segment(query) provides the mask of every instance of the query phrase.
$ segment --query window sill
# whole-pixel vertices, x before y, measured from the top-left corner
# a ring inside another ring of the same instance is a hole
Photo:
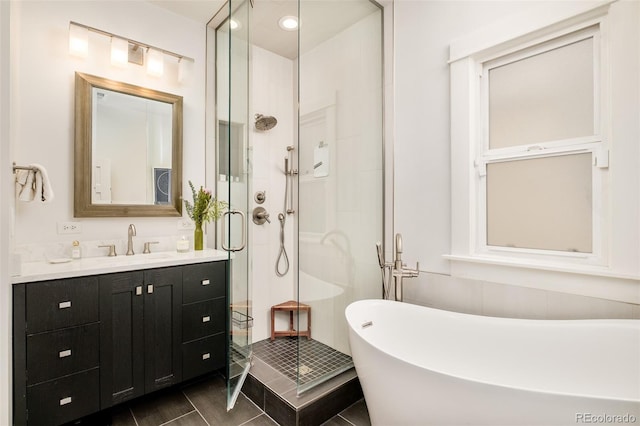
[[[442,256],[451,262],[451,275],[465,278],[558,292],[601,298],[631,303],[640,304],[640,275],[620,273],[605,267],[589,265],[570,265],[555,263],[534,262],[521,259],[510,259],[488,256],[476,256],[447,254]]]

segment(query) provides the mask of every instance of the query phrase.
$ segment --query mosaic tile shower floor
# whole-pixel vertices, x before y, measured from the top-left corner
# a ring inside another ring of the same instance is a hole
[[[273,341],[266,339],[253,343],[254,356],[268,364],[293,381],[297,380],[297,361],[298,349],[300,353],[300,372],[299,381],[301,385],[318,380],[333,372],[340,372],[353,367],[352,358],[316,340],[304,338],[300,338],[298,347],[298,337],[277,338]]]

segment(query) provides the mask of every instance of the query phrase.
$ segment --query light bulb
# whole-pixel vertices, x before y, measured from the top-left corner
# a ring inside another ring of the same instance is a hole
[[[298,21],[297,17],[293,16],[283,16],[279,21],[279,26],[284,30],[289,31],[293,31],[297,29],[298,27]]]

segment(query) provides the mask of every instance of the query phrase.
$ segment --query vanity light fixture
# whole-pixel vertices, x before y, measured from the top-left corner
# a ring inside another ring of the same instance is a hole
[[[83,58],[85,58],[88,56],[88,28],[74,25],[70,25],[69,30],[69,54]]]
[[[74,55],[86,58],[88,55],[88,33],[91,32],[106,36],[111,38],[111,63],[117,66],[124,67],[128,63],[143,64],[142,53],[144,51],[144,61],[146,61],[146,68],[149,75],[158,77],[163,75],[164,71],[164,56],[170,56],[178,59],[178,77],[181,82],[187,80],[187,77],[190,72],[190,65],[194,64],[194,59],[186,56],[133,40],[105,31],[79,23],[71,21],[69,25],[69,52]]]
[[[279,19],[278,23],[281,29],[282,29],[286,31],[294,31],[298,29],[298,18],[294,16],[284,16]]]
[[[111,64],[115,66],[122,67],[126,67],[128,62],[129,44],[127,40],[115,36],[111,38]]]

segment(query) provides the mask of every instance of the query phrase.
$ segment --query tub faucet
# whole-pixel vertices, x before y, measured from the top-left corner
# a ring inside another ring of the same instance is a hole
[[[394,283],[394,292],[396,301],[403,301],[403,278],[408,278],[417,277],[419,273],[419,264],[417,261],[415,270],[406,268],[406,264],[403,264],[402,259],[402,254],[403,250],[402,243],[402,237],[400,233],[397,233],[395,237],[395,259],[393,263],[392,275]]]
[[[133,242],[132,237],[137,235],[136,234],[136,229],[134,225],[135,224],[130,224],[128,228],[128,243],[127,250],[126,254],[127,256],[135,254],[133,248]]]

